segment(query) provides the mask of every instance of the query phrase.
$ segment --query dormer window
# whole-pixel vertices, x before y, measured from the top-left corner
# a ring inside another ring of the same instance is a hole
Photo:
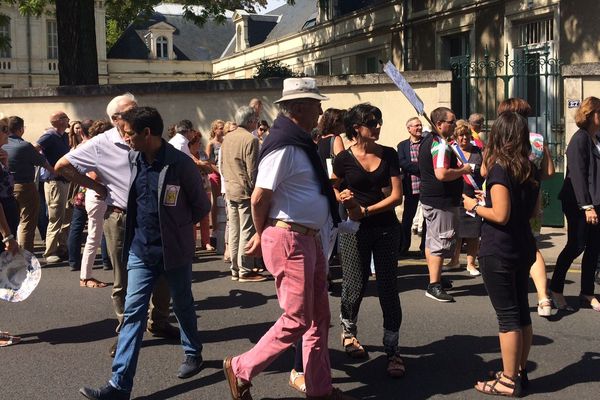
[[[161,36],[156,39],[156,58],[159,59],[169,59],[168,44],[168,40],[165,36]]]
[[[144,35],[144,39],[150,51],[150,56],[152,59],[167,60],[171,60],[175,59],[175,56],[173,48],[173,35],[176,29],[171,25],[164,22],[158,22],[148,28],[148,32]]]

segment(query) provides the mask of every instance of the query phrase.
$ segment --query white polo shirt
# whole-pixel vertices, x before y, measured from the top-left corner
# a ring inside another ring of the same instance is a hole
[[[106,200],[107,205],[126,209],[131,174],[128,156],[130,148],[123,139],[115,127],[89,140],[68,153],[66,156],[67,160],[81,173],[95,172],[98,176],[103,184],[107,186],[108,192]]]
[[[286,146],[271,152],[259,162],[256,186],[273,191],[269,214],[269,218],[278,219],[289,222],[294,222],[313,229],[319,229],[325,224],[329,214],[329,207],[327,199],[321,192],[320,184],[308,157],[303,149],[295,146]]]
[[[179,133],[177,133],[169,140],[169,144],[170,144],[178,150],[179,150],[191,157],[192,156],[188,146],[189,142],[189,140],[183,135]]]

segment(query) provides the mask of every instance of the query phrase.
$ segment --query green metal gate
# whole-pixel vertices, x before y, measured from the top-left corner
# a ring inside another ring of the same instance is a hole
[[[467,119],[471,113],[478,112],[485,116],[484,130],[488,131],[495,119],[497,105],[506,98],[519,97],[528,101],[532,108],[532,116],[528,119],[530,131],[542,134],[551,153],[556,170],[556,175],[542,184],[544,202],[546,206],[544,212],[544,225],[553,226],[563,226],[563,216],[557,196],[564,178],[563,165],[565,142],[562,94],[562,79],[560,74],[561,60],[550,57],[549,44],[512,50],[512,58],[507,47],[503,59],[495,60],[490,58],[486,47],[483,60],[471,60],[469,55],[450,58],[450,63],[453,74],[452,89],[452,107],[459,118]]]

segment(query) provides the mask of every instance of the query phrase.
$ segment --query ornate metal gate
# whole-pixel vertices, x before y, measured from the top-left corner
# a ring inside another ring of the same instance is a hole
[[[472,112],[478,112],[484,115],[486,121],[484,129],[488,131],[495,118],[498,103],[507,98],[519,97],[528,101],[534,113],[528,120],[530,130],[542,134],[550,150],[557,172],[554,178],[544,182],[543,188],[546,207],[544,218],[544,225],[563,226],[563,219],[560,205],[556,199],[556,195],[562,184],[563,177],[562,173],[565,143],[562,94],[561,61],[550,56],[550,47],[547,43],[536,47],[530,47],[512,50],[512,60],[507,47],[503,59],[492,60],[486,47],[483,60],[471,60],[469,55],[452,58],[450,63],[453,74],[452,91],[452,106],[458,117],[466,119]]]

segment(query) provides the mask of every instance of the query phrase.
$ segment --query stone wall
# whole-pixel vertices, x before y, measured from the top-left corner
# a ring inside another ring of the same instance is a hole
[[[563,66],[562,71],[564,86],[564,110],[566,141],[567,145],[573,134],[577,131],[578,127],[576,126],[574,117],[577,110],[574,101],[581,101],[590,96],[600,97],[600,63],[586,63],[580,64]]]
[[[281,96],[282,79],[268,79],[263,81],[251,80],[225,80],[143,83],[131,84],[0,90],[0,116],[18,115],[25,119],[26,129],[25,139],[35,141],[49,124],[49,115],[56,110],[64,110],[72,120],[107,118],[105,108],[110,99],[125,92],[130,92],[137,96],[140,105],[154,106],[161,112],[166,126],[173,124],[182,119],[189,119],[199,126],[201,131],[208,136],[211,121],[215,119],[232,119],[237,108],[248,103],[251,98],[259,97],[265,105],[262,117],[270,122],[276,117],[277,110],[273,102]],[[381,108],[385,122],[381,134],[380,143],[395,147],[399,141],[407,137],[405,121],[416,114],[413,108],[385,74],[370,74],[357,76],[318,77],[317,82],[322,91],[331,100],[323,102],[323,110],[330,107],[345,108],[363,102],[369,102]],[[450,106],[450,91],[451,71],[423,71],[419,72],[406,72],[404,76],[424,102],[427,113],[439,106]]]

